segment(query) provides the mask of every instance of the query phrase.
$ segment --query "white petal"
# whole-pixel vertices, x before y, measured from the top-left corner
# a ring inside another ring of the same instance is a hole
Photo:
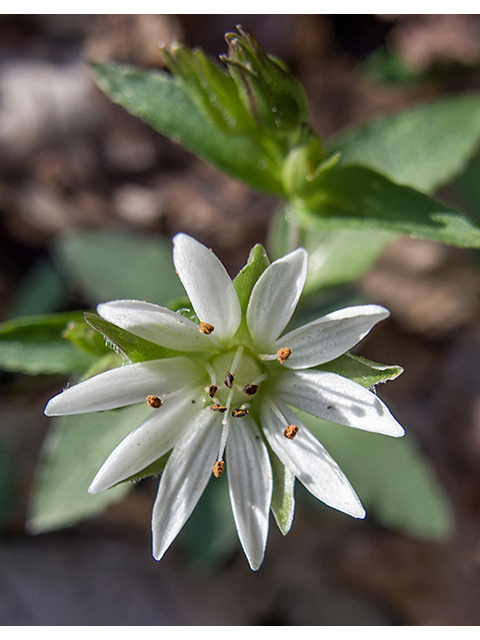
[[[149,303],[133,300],[119,300],[97,305],[97,313],[106,320],[144,339],[164,347],[181,351],[207,350],[215,347],[209,337],[199,331],[199,326],[190,320],[168,309]]]
[[[248,306],[246,315],[248,328],[259,349],[265,351],[269,351],[271,346],[286,327],[295,309],[301,294],[306,277],[308,258],[306,251],[300,248],[269,265],[260,277],[253,288]]]
[[[228,476],[230,497],[236,526],[243,549],[252,570],[258,570],[263,560],[268,535],[269,517],[273,483],[271,466],[267,449],[253,420],[246,417],[240,419],[240,423],[231,426],[226,451],[226,464]]]
[[[223,265],[213,252],[186,234],[177,234],[173,239],[174,246],[173,257],[175,267],[190,300],[199,319],[214,326],[213,336],[220,340],[228,339],[236,332],[241,320],[241,309],[237,294],[231,279]]]
[[[377,305],[365,305],[342,309],[329,314],[288,333],[279,339],[273,347],[274,352],[285,347],[291,348],[291,354],[284,364],[286,368],[300,369],[311,367],[330,361],[345,353],[363,339],[376,323],[388,317],[389,311]]]
[[[69,415],[108,410],[145,401],[147,395],[155,395],[160,396],[185,387],[195,387],[202,383],[202,371],[190,359],[182,357],[176,357],[125,365],[97,375],[65,390],[50,400],[45,409],[45,414],[49,416]]]
[[[160,560],[183,526],[199,500],[212,474],[212,468],[216,460],[222,430],[222,426],[220,417],[206,408],[200,414],[191,429],[175,446],[170,456],[162,476],[152,515],[153,549],[153,554],[156,560]]]
[[[169,401],[162,407],[153,411],[144,422],[121,442],[110,455],[97,474],[89,488],[89,493],[96,494],[139,472],[171,450],[176,443],[180,439],[199,411],[198,397],[194,394],[188,394],[180,399],[174,398]]]
[[[365,516],[365,511],[357,495],[345,475],[337,464],[320,443],[301,422],[296,415],[278,401],[276,405],[289,424],[294,424],[299,427],[299,431],[292,441],[283,436],[284,426],[266,402],[262,407],[262,427],[270,445],[281,461],[285,464],[313,495],[329,506],[360,519]]]
[[[392,415],[384,403],[372,392],[358,384],[337,374],[323,371],[286,371],[277,378],[274,384],[274,394],[285,402],[312,415],[334,422],[368,431],[399,437],[404,435],[404,430]]]

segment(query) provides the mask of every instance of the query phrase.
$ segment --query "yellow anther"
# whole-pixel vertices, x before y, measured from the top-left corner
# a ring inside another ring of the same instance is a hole
[[[223,473],[225,466],[225,462],[222,460],[220,460],[216,462],[212,468],[214,476],[217,478],[221,476]]]
[[[233,409],[232,412],[232,417],[238,418],[246,416],[248,414],[248,410],[246,409]]]
[[[151,408],[157,409],[161,407],[163,403],[159,397],[152,395],[148,395],[150,396],[147,396],[146,400],[148,404]]]
[[[199,329],[200,332],[207,335],[211,334],[214,330],[214,326],[208,323],[204,322],[200,322]]]
[[[282,364],[290,357],[291,353],[292,353],[290,348],[286,347],[282,348],[277,351],[277,357],[278,361]]]
[[[294,425],[289,425],[285,428],[284,432],[284,436],[288,439],[293,440],[297,434],[299,430],[298,426]]]

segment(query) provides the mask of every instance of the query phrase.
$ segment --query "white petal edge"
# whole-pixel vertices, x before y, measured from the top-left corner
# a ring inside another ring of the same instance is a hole
[[[228,477],[230,497],[236,526],[240,540],[251,569],[255,571],[260,567],[264,557],[268,534],[270,509],[273,483],[271,466],[267,449],[253,420],[246,417],[241,419],[241,423],[233,425],[230,431],[226,451],[226,465]]]
[[[284,427],[267,402],[262,405],[262,424],[265,435],[274,452],[285,465],[314,496],[329,506],[357,518],[365,518],[365,511],[361,502],[347,478],[339,466],[320,443],[303,424],[294,413],[281,403],[277,402],[276,405],[289,424],[294,424],[299,427],[299,431],[293,440],[289,440],[283,435]]]
[[[176,443],[182,436],[198,414],[199,401],[198,394],[187,394],[180,399],[174,398],[161,408],[153,410],[146,420],[120,443],[109,456],[96,475],[88,490],[92,494],[101,492],[126,479],[144,469],[173,448]]]
[[[155,395],[160,396],[185,387],[195,387],[201,384],[203,372],[190,359],[183,357],[175,357],[132,364],[119,367],[97,375],[65,390],[51,399],[47,404],[44,411],[45,415],[50,416],[70,415],[108,410],[145,401],[148,395]]]
[[[372,392],[353,381],[334,373],[323,371],[285,371],[274,381],[272,395],[281,399],[286,403],[317,417],[348,426],[395,437],[400,437],[404,435],[404,430],[392,415],[386,405]]]
[[[373,305],[363,305],[350,307],[333,312],[290,332],[279,338],[273,347],[275,354],[280,348],[289,347],[292,355],[283,364],[286,368],[301,369],[315,366],[333,360],[346,352],[363,339],[377,323],[389,316],[389,311],[381,306]]]
[[[224,266],[212,251],[186,234],[180,233],[173,238],[174,249],[173,258],[176,270],[199,319],[214,326],[213,336],[220,341],[226,340],[234,335],[241,321],[241,307],[233,283]]]
[[[189,432],[177,443],[172,452],[162,475],[152,514],[153,555],[156,560],[160,560],[182,528],[198,502],[212,474],[212,468],[216,460],[222,429],[221,418],[206,408],[199,415]]]
[[[97,305],[97,313],[104,319],[132,333],[137,336],[161,346],[180,351],[193,351],[213,349],[214,345],[209,337],[199,331],[199,326],[192,321],[166,308],[149,303],[133,300],[119,300]]]
[[[290,321],[299,299],[306,279],[308,259],[308,254],[304,249],[300,248],[270,264],[253,287],[246,314],[248,328],[259,350],[268,352],[275,341]]]

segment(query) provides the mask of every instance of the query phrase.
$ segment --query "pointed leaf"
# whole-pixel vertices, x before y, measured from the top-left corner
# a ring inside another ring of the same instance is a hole
[[[254,188],[279,195],[283,192],[280,181],[280,171],[273,159],[253,137],[226,132],[204,117],[190,97],[180,81],[163,72],[155,71],[145,71],[131,66],[108,64],[97,64],[93,66],[98,85],[113,101],[121,105],[129,112],[145,121],[155,129],[204,159],[214,164],[224,171],[248,183]]]
[[[11,371],[16,371],[34,375],[38,374],[69,373],[84,373],[94,362],[96,358],[79,349],[71,342],[63,337],[63,333],[68,326],[70,322],[83,322],[81,312],[16,318],[0,324],[0,368]]]
[[[270,263],[267,253],[261,244],[257,244],[251,249],[247,263],[236,276],[233,283],[239,299],[243,314],[245,314],[253,287],[262,273],[263,273]]]
[[[166,305],[170,300],[184,295],[184,291],[173,267],[171,243],[165,239],[140,236],[141,235],[94,231],[70,233],[62,237],[57,244],[54,256],[72,283],[80,288],[82,293],[93,307],[102,302],[119,299],[130,299],[147,300],[152,303]]]
[[[440,186],[449,182],[459,173],[478,148],[480,137],[480,93],[472,93],[445,97],[427,104],[406,109],[344,132],[330,145],[331,151],[340,151],[342,155],[340,162],[342,166],[361,164],[379,171],[393,180],[432,193]]]
[[[340,228],[361,229],[382,229],[402,233],[414,238],[422,238],[462,247],[471,248],[480,247],[480,229],[474,225],[466,218],[452,209],[409,187],[401,186],[376,172],[360,166],[349,166],[325,172],[311,185],[312,193],[307,200],[295,204],[291,212],[301,226],[307,229],[331,230]]]
[[[386,527],[399,530],[422,539],[440,539],[450,534],[453,528],[453,513],[452,508],[427,459],[423,457],[412,434],[407,434],[404,438],[398,439],[330,424],[301,412],[301,418],[339,464],[353,485],[369,514],[374,516]]]
[[[151,410],[147,405],[142,404],[105,413],[70,416],[55,419],[45,441],[29,507],[28,528],[30,532],[39,533],[66,527],[101,513],[110,505],[122,499],[131,488],[132,484],[123,484],[103,493],[92,495],[88,493],[88,487],[100,467],[111,452],[127,434],[138,426]]]

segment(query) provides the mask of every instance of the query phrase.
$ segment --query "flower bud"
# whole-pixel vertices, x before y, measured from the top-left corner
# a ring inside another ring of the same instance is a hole
[[[229,47],[228,56],[219,56],[228,67],[232,77],[236,84],[239,95],[252,117],[258,125],[281,137],[286,136],[308,121],[308,101],[302,86],[290,73],[285,65],[280,61],[262,50],[251,34],[238,25],[239,35],[232,33],[227,33],[225,37]]]

